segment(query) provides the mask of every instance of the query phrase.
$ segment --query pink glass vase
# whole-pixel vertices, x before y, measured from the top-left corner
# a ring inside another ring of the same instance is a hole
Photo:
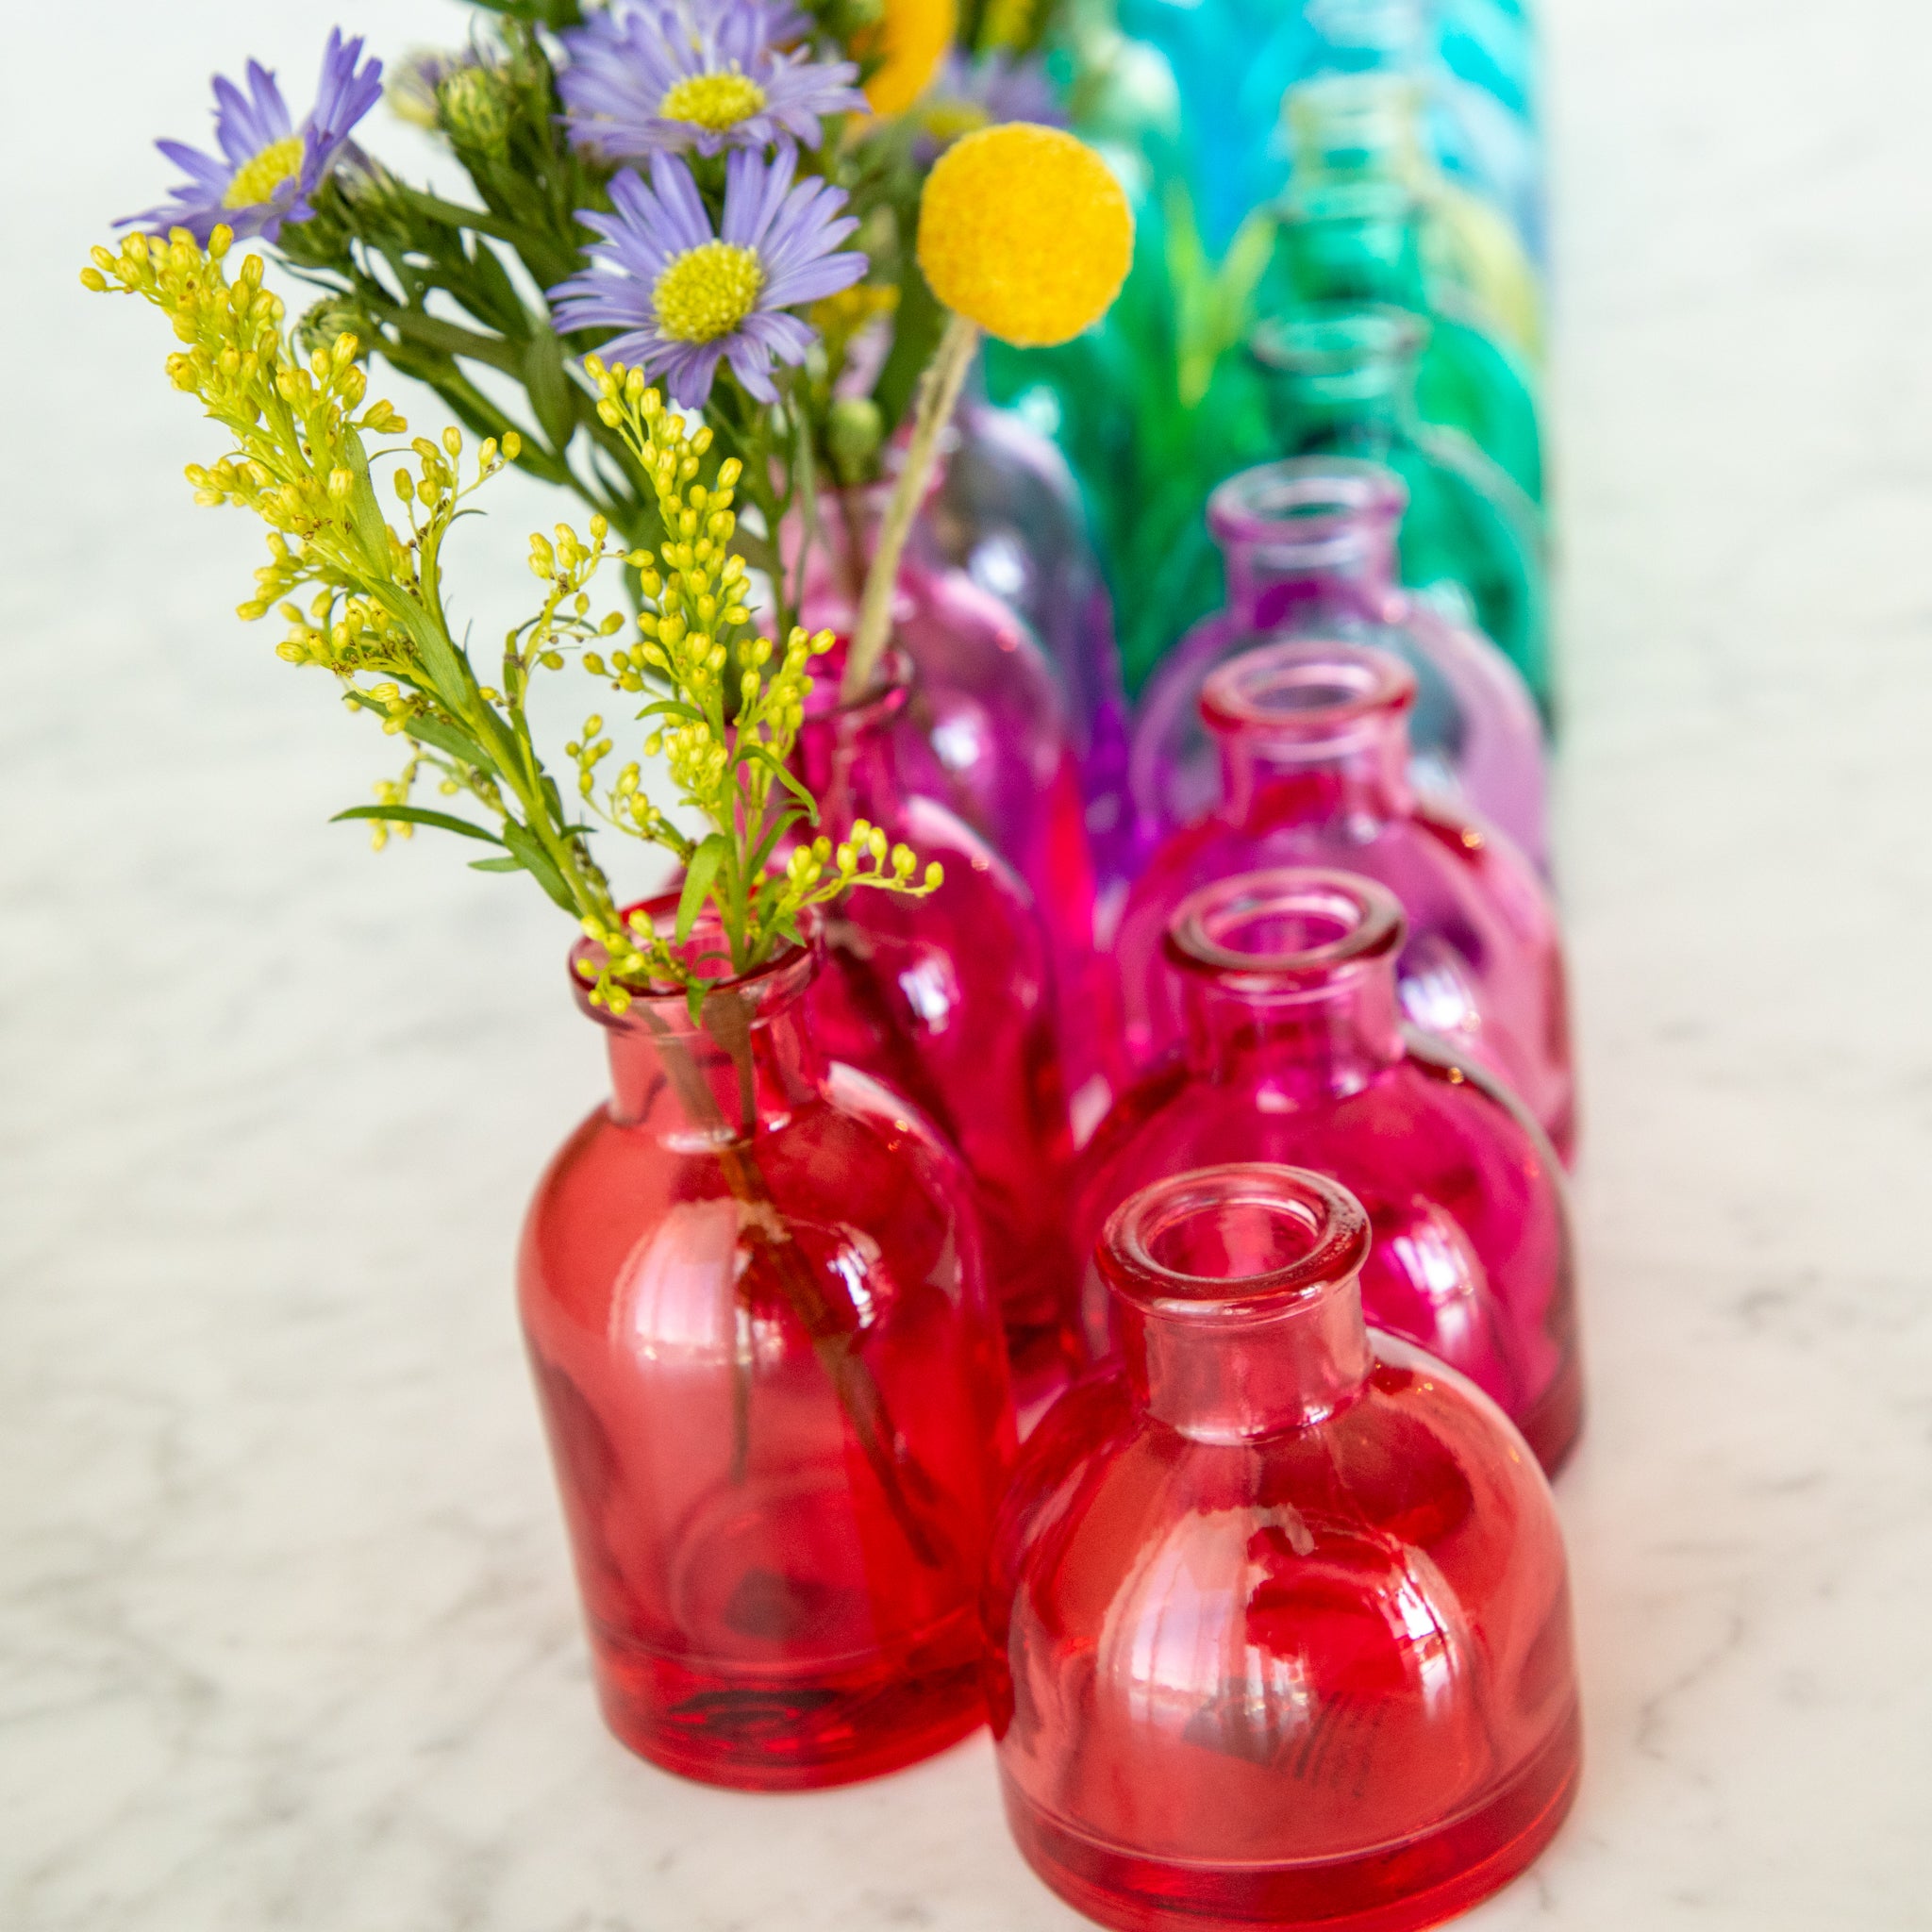
[[[991,1283],[1004,1321],[1021,1414],[1028,1417],[1058,1392],[1080,1357],[1063,1208],[1072,1146],[1056,1044],[1046,941],[1031,897],[1002,858],[943,806],[902,788],[897,772],[898,724],[908,700],[909,666],[902,653],[889,652],[873,696],[839,706],[834,676],[820,678],[798,742],[799,770],[821,805],[820,834],[839,841],[860,818],[945,870],[941,890],[919,901],[859,889],[824,910],[825,964],[808,996],[815,1033],[830,1057],[870,1072],[915,1103],[960,1153],[974,1182]]]
[[[1418,694],[1408,724],[1411,775],[1421,788],[1451,800],[1505,833],[1544,871],[1548,863],[1547,784],[1541,726],[1534,701],[1520,674],[1491,641],[1396,585],[1396,540],[1407,491],[1398,476],[1377,464],[1336,456],[1268,463],[1229,477],[1208,500],[1208,524],[1224,556],[1225,608],[1194,626],[1162,663],[1143,693],[1131,753],[1132,791],[1143,824],[1164,830],[1195,822],[1211,810],[1218,799],[1218,758],[1198,709],[1202,684],[1218,664],[1260,641],[1289,636],[1332,638],[1376,646],[1403,659],[1416,679]]]
[[[1534,868],[1507,838],[1418,792],[1409,780],[1406,724],[1417,694],[1414,674],[1385,652],[1343,641],[1311,641],[1265,645],[1239,654],[1208,676],[1200,709],[1221,753],[1221,797],[1210,815],[1165,839],[1130,895],[1119,927],[1118,955],[1131,1058],[1145,1066],[1180,1034],[1178,986],[1165,949],[1167,928],[1180,901],[1203,884],[1262,866],[1338,866],[1386,884],[1402,903],[1409,930],[1398,969],[1407,1016],[1504,1081],[1520,1096],[1567,1161],[1574,1148],[1574,1090],[1558,922]]]
[[[1547,1141],[1514,1097],[1441,1042],[1402,1025],[1396,970],[1405,924],[1392,895],[1369,880],[1331,871],[1284,870],[1225,878],[1183,901],[1170,925],[1167,951],[1185,1004],[1185,1046],[1125,1092],[1082,1156],[1072,1220],[1074,1240],[1086,1252],[1119,1204],[1162,1175],[1221,1161],[1257,1158],[1320,1169],[1345,1184],[1367,1208],[1376,1237],[1361,1285],[1370,1321],[1439,1355],[1494,1398],[1553,1471],[1572,1447],[1581,1425],[1582,1391],[1564,1187]],[[1090,1305],[1104,1315],[1105,1302],[1089,1283]]]
[[[954,567],[935,567],[909,553],[900,572],[891,628],[917,675],[896,727],[900,774],[907,788],[946,806],[1008,862],[1033,895],[1048,938],[1063,1066],[1076,1118],[1088,1124],[1102,1110],[1119,1071],[1117,1002],[1111,968],[1095,945],[1095,878],[1076,764],[1058,683],[1026,627],[1005,605]],[[827,497],[828,538],[808,558],[801,619],[809,625],[849,635],[886,491],[881,487]]]
[[[818,963],[815,945],[716,989],[694,1024],[682,992],[636,999],[621,1019],[580,1003],[607,1031],[613,1093],[570,1138],[540,1183],[525,1228],[519,1265],[522,1319],[561,1491],[606,1720],[630,1749],[682,1775],[753,1790],[813,1788],[884,1773],[942,1748],[980,1722],[976,1586],[1015,1436],[998,1323],[983,1279],[975,1218],[958,1161],[899,1098],[864,1074],[824,1060],[805,995]],[[650,906],[667,930],[675,898]]]
[[[1478,1391],[1421,1350],[1365,1325],[1357,1277],[1371,1245],[1362,1208],[1332,1180],[1287,1167],[1234,1164],[1172,1176],[1134,1194],[1109,1222],[1098,1254],[1124,1336],[1123,1359],[1068,1392],[1024,1449],[999,1519],[988,1591],[990,1702],[1008,1824],[1033,1869],[1073,1907],[1120,1932],[1409,1932],[1462,1911],[1523,1871],[1557,1829],[1576,1789],[1580,1735],[1565,1558],[1549,1489],[1510,1424]]]

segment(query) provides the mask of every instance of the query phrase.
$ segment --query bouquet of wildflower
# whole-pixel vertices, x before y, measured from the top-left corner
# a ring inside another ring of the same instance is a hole
[[[415,58],[389,84],[393,106],[441,136],[475,193],[458,203],[401,178],[352,138],[382,92],[382,69],[356,41],[330,34],[313,110],[297,125],[273,75],[250,62],[243,86],[215,81],[217,155],[160,142],[185,176],[169,200],[129,222],[160,238],[179,226],[205,247],[218,225],[268,245],[320,294],[295,329],[300,347],[330,353],[341,336],[434,389],[457,420],[529,472],[572,492],[630,549],[656,544],[662,533],[658,494],[631,442],[572,366],[591,351],[638,370],[684,412],[702,411],[721,459],[736,459],[748,516],[737,536],[782,638],[797,620],[778,533],[794,517],[810,541],[824,529],[810,503],[815,480],[872,481],[945,320],[915,265],[914,225],[923,177],[952,140],[1023,108],[1045,114],[1050,97],[1029,55],[1048,17],[1028,0],[974,0],[963,21],[952,0],[482,0],[466,48]]]

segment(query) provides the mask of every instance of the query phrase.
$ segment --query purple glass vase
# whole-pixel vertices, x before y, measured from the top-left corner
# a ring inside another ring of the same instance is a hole
[[[1389,653],[1352,642],[1314,641],[1258,645],[1227,660],[1207,677],[1200,710],[1221,754],[1220,799],[1207,818],[1168,835],[1129,896],[1116,943],[1130,1055],[1137,1067],[1148,1064],[1183,1031],[1176,977],[1164,950],[1169,924],[1181,901],[1200,887],[1240,873],[1287,865],[1335,867],[1376,880],[1394,892],[1409,922],[1399,970],[1404,1012],[1512,1089],[1567,1161],[1574,1141],[1574,1094],[1563,964],[1557,918],[1534,867],[1507,838],[1416,791],[1409,778],[1407,722],[1417,693],[1414,674]]]
[[[1141,700],[1131,753],[1131,790],[1143,824],[1158,833],[1196,821],[1213,808],[1217,794],[1217,755],[1197,710],[1202,683],[1218,663],[1266,636],[1317,636],[1370,643],[1403,659],[1416,679],[1417,696],[1409,723],[1411,774],[1419,788],[1449,798],[1505,833],[1543,870],[1547,870],[1546,772],[1541,729],[1533,698],[1521,675],[1491,641],[1396,583],[1396,540],[1407,492],[1394,473],[1369,461],[1328,456],[1273,462],[1241,472],[1220,486],[1209,500],[1207,520],[1225,559],[1224,608],[1193,626],[1157,671]]]

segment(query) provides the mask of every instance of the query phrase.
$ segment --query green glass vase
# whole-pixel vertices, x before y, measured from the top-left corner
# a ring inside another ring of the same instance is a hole
[[[1251,358],[1262,376],[1278,455],[1335,454],[1380,462],[1402,477],[1410,498],[1398,541],[1402,582],[1476,623],[1515,663],[1548,714],[1551,693],[1546,558],[1541,515],[1534,502],[1466,434],[1424,421],[1417,407],[1417,378],[1429,326],[1425,318],[1395,308],[1342,306],[1307,307],[1260,323],[1250,339]]]

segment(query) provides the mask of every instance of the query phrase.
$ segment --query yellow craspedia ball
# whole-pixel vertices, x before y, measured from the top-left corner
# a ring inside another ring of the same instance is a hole
[[[925,184],[919,215],[917,257],[939,301],[1005,341],[1023,346],[1051,345],[1076,336],[1107,311],[1125,277],[1132,253],[1133,220],[1124,191],[1095,153],[1065,130],[1013,122],[970,134],[954,143],[936,162]]]
[[[882,62],[863,84],[863,92],[874,113],[884,116],[904,112],[925,91],[953,42],[958,24],[958,0],[885,0],[884,13],[876,31],[876,47]],[[872,45],[861,42],[855,49],[862,54],[873,51]]]

